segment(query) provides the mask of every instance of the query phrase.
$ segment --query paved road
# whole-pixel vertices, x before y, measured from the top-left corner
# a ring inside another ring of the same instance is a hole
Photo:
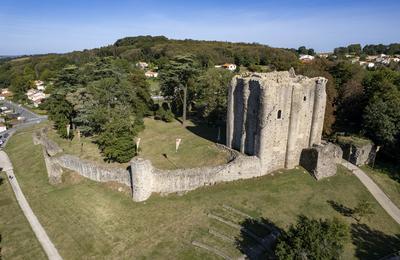
[[[6,173],[9,181],[15,194],[17,200],[23,212],[30,224],[36,236],[43,248],[45,252],[50,260],[57,260],[62,259],[54,245],[51,241],[35,215],[29,205],[21,189],[13,172],[13,167],[10,161],[8,155],[4,151],[0,151],[0,166]]]
[[[36,114],[24,107],[11,101],[2,101],[1,106],[5,106],[13,110],[18,113],[22,116],[25,117],[25,122],[22,123],[14,126],[14,127],[0,133],[1,136],[7,136],[6,138],[2,138],[4,143],[0,145],[0,148],[5,147],[10,137],[14,134],[16,130],[28,127],[39,123],[47,120],[47,116],[41,116]]]
[[[344,160],[343,159],[342,164],[342,165],[351,171],[352,171],[355,176],[359,178],[359,179],[375,198],[378,202],[395,221],[399,224],[400,224],[400,210],[387,196],[373,181],[370,177],[359,168],[356,166]]]

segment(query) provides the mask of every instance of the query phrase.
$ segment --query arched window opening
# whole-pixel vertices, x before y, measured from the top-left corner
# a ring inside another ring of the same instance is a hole
[[[305,95],[303,98],[303,101],[306,101],[307,99]]]
[[[277,117],[277,119],[281,119],[282,115],[282,111],[280,110],[278,110]]]

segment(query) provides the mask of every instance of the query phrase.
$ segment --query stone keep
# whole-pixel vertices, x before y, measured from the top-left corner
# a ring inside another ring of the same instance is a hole
[[[300,157],[303,149],[321,144],[321,139],[326,103],[326,93],[325,89],[327,80],[321,77],[311,78],[303,76],[296,76],[293,71],[246,74],[234,77],[229,87],[227,123],[227,146],[249,155],[254,155],[260,158],[261,168],[264,172],[269,172],[283,168],[292,168],[300,164]]]

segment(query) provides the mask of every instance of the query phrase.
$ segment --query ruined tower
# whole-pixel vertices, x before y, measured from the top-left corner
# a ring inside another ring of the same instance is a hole
[[[246,74],[234,77],[229,88],[228,101],[227,128],[227,146],[249,155],[254,155],[260,158],[262,170],[268,172],[282,168],[292,168],[299,165],[302,150],[321,143],[321,139],[326,102],[326,95],[325,88],[327,80],[321,77],[313,78],[297,75],[293,71]]]

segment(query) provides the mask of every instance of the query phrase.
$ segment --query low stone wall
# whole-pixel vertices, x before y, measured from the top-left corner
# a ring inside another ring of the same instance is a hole
[[[213,167],[203,167],[188,169],[166,170],[161,170],[153,167],[150,161],[139,158],[135,158],[131,160],[132,182],[132,196],[135,201],[143,201],[149,198],[153,192],[165,194],[193,190],[201,186],[212,185],[217,183],[257,177],[264,175],[261,168],[261,164],[259,158],[255,156],[238,155],[234,160],[227,164]]]
[[[89,179],[99,182],[116,182],[131,187],[131,179],[129,171],[125,169],[120,168],[108,167],[86,160],[84,160],[76,156],[66,154],[64,155],[56,156],[51,158],[52,162],[57,164],[62,167],[76,172],[80,175]]]

